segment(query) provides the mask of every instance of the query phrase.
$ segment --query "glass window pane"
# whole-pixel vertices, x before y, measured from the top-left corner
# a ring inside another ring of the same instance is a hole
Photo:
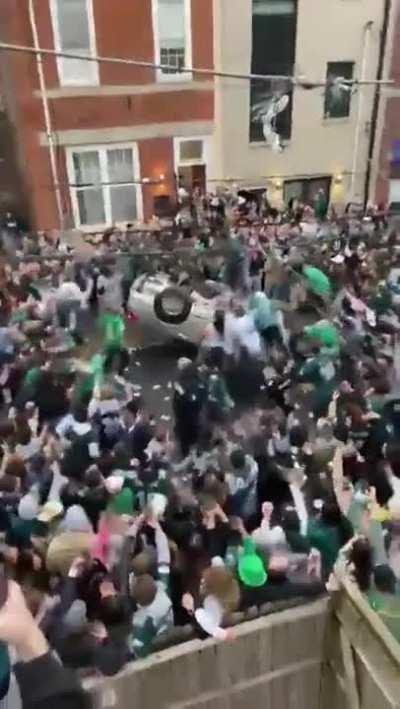
[[[303,198],[303,181],[286,181],[284,184],[284,201],[286,205],[292,198],[299,199]]]
[[[253,14],[264,15],[274,15],[293,14],[295,10],[295,0],[253,0]]]
[[[98,185],[101,183],[100,160],[98,151],[89,151],[85,152],[73,153],[73,160],[75,175],[75,180],[77,185]]]
[[[81,190],[77,190],[77,196],[80,220],[81,225],[90,225],[103,224],[106,222],[104,205],[103,193],[103,189],[83,189]]]
[[[271,127],[273,131],[279,135],[281,139],[289,139],[291,135],[292,125],[292,113],[293,91],[290,85],[286,82],[273,81],[267,82],[260,82],[254,79],[251,83],[250,96],[250,142],[261,142],[266,140],[263,123],[264,119],[272,105],[277,103],[284,95],[288,95],[289,101],[286,107],[283,111],[277,113],[276,117],[271,122]]]
[[[110,187],[112,222],[118,222],[133,221],[137,218],[136,199],[136,188],[132,185],[124,185]]]
[[[199,140],[185,140],[180,143],[180,160],[184,161],[187,160],[201,160],[203,156],[203,141]]]
[[[181,47],[185,45],[185,13],[184,0],[159,0],[158,7],[158,32],[161,46],[164,46],[172,41],[176,42],[179,42]]]
[[[90,53],[90,45],[89,22],[87,14],[87,7],[86,0],[57,0],[58,26],[61,46],[62,50],[79,51]]]
[[[132,148],[124,149],[107,150],[108,176],[108,181],[115,183],[128,183],[134,181],[133,158]]]
[[[389,183],[389,201],[390,203],[395,202],[395,203],[400,202],[400,179],[391,179]]]
[[[350,115],[351,95],[351,86],[338,84],[334,85],[331,84],[326,86],[324,106],[324,116],[327,118],[333,118],[346,117]],[[327,65],[327,81],[333,81],[338,78],[349,79],[353,78],[354,62],[329,62]]]

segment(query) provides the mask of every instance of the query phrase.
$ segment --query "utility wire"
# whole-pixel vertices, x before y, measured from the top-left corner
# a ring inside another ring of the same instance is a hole
[[[394,80],[364,80],[339,78],[334,80],[312,81],[302,76],[269,74],[238,73],[219,71],[212,69],[188,67],[178,67],[176,74],[194,74],[202,76],[213,76],[223,78],[229,78],[254,81],[289,81],[294,85],[307,90],[331,85],[337,81],[348,86],[373,85],[379,84],[386,85],[394,85]],[[23,45],[0,42],[0,51],[20,52],[37,55],[49,56],[93,62],[104,63],[110,63],[164,70],[168,72],[176,68],[168,64],[155,63],[142,60],[114,57],[107,57],[96,55],[90,55],[72,52],[66,52],[45,48],[37,48]]]

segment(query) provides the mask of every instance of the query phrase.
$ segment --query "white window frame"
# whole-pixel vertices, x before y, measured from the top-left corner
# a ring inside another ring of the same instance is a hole
[[[98,62],[92,61],[88,62],[91,72],[91,80],[88,82],[87,80],[71,79],[65,78],[63,68],[66,57],[57,57],[57,67],[60,86],[80,86],[97,85],[100,83]],[[97,55],[95,24],[93,6],[93,0],[86,0],[86,6],[89,28],[90,54],[93,58]],[[61,37],[57,7],[57,0],[50,0],[50,10],[52,22],[54,41],[54,46],[56,51],[62,51],[61,41]]]
[[[134,183],[136,190],[136,203],[137,221],[143,221],[143,196],[142,191],[139,152],[137,143],[106,143],[108,144],[78,146],[66,148],[67,173],[68,177],[70,195],[75,227],[80,229],[85,232],[101,231],[108,227],[113,225],[111,204],[110,189],[113,185],[105,184],[109,182],[107,159],[107,150],[132,149],[133,161]],[[103,188],[104,209],[105,213],[106,221],[103,223],[88,225],[81,225],[80,218],[79,205],[77,195],[79,188],[73,186],[76,182],[75,170],[73,160],[73,154],[89,152],[98,151],[99,156],[101,184],[98,186]],[[121,223],[117,221],[116,226],[124,227],[126,222]]]
[[[192,68],[192,36],[191,13],[191,0],[183,0],[184,4],[185,38],[185,65]],[[161,54],[159,36],[159,0],[152,0],[152,18],[154,46],[154,60],[156,64],[161,64]],[[158,82],[179,82],[192,80],[192,72],[180,72],[168,74],[163,73],[161,69],[156,69],[156,78]]]
[[[194,135],[196,136],[174,137],[174,167],[175,173],[177,176],[179,167],[198,165],[204,165],[206,170],[206,184],[208,187],[208,179],[211,165],[212,147],[212,136],[208,135]],[[187,142],[190,141],[203,141],[203,151],[202,158],[198,159],[180,159],[180,147],[183,142]]]
[[[400,178],[389,178],[389,198],[388,200],[389,204],[394,203],[400,203]]]

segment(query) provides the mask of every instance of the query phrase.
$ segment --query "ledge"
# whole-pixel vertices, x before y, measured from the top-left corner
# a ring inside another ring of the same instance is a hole
[[[45,91],[48,99],[59,99],[85,97],[128,96],[151,94],[156,94],[186,91],[212,91],[214,86],[214,82],[208,80],[202,81],[176,81],[156,82],[148,84],[138,85],[111,85],[103,84],[88,86],[68,86],[49,88]],[[42,98],[42,92],[39,90],[34,90],[34,96],[38,98]]]

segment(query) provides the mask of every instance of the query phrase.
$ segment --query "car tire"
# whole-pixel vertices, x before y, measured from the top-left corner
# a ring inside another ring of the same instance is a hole
[[[169,324],[181,324],[187,319],[191,311],[192,306],[192,302],[189,296],[181,289],[173,287],[168,287],[154,297],[154,311],[158,319],[163,322]],[[178,303],[178,309],[171,312],[168,308],[168,299],[174,300],[176,305]]]

